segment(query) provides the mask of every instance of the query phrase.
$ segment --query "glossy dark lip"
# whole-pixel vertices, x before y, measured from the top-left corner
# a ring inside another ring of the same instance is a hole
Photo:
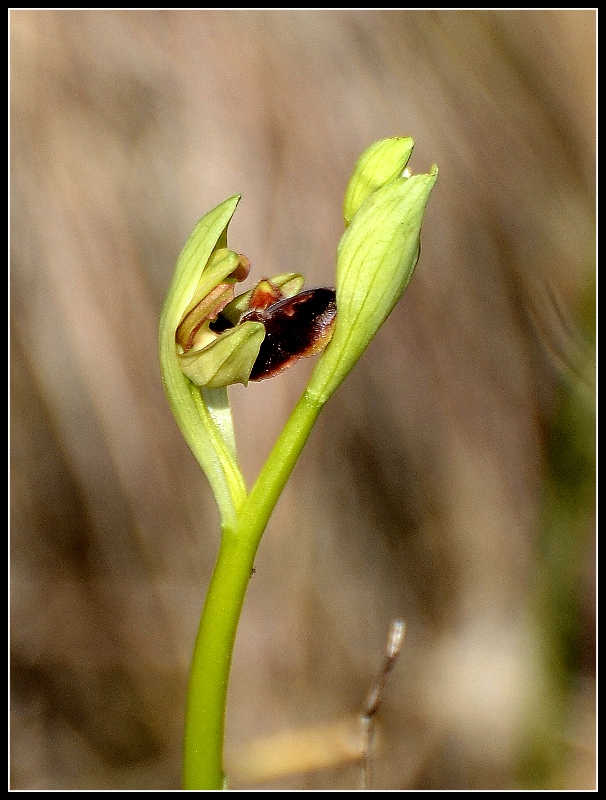
[[[310,356],[320,352],[326,345],[331,337],[337,310],[335,289],[330,287],[321,287],[305,290],[292,297],[279,300],[265,308],[249,310],[242,315],[239,322],[252,321],[261,322],[265,328],[265,336],[251,372],[250,381],[259,381],[275,376],[295,363],[301,358]],[[219,333],[231,327],[230,323],[219,315],[218,319],[211,324],[211,328]]]
[[[302,358],[316,354],[324,348],[330,339],[336,315],[335,290],[327,286],[303,291],[293,297],[280,300],[263,310],[250,310],[243,315],[241,321],[259,321],[264,324],[266,333],[257,358],[253,366],[250,377],[252,381],[266,379],[278,374]]]

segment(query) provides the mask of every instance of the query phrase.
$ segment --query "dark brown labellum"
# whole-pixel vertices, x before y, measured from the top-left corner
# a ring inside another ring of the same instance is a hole
[[[263,309],[251,309],[242,315],[240,322],[251,321],[259,321],[264,324],[266,333],[250,376],[250,380],[262,380],[278,374],[301,358],[313,355],[324,349],[331,337],[337,310],[335,300],[336,294],[333,288],[322,287],[303,291],[293,297],[280,300]]]

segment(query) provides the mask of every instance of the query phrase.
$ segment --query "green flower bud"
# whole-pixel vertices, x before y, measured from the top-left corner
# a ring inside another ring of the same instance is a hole
[[[388,180],[365,199],[354,215],[338,246],[336,293],[337,316],[332,338],[311,377],[307,391],[321,403],[325,402],[349,373],[402,295],[410,280],[419,256],[421,228],[425,207],[438,174],[437,166],[432,167],[429,173],[393,179],[394,149],[380,142],[387,157],[387,166],[363,155],[359,162],[373,164],[372,175],[387,174]],[[366,174],[363,167],[360,174]]]
[[[343,211],[346,228],[350,223],[353,217],[365,200],[381,187],[401,176],[411,155],[414,145],[413,139],[409,137],[396,137],[378,141],[373,144],[361,155],[356,164],[345,193]]]

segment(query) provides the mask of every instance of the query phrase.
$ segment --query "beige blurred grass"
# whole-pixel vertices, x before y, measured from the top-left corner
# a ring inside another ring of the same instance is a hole
[[[591,506],[580,532],[578,670],[562,716],[543,695],[542,624],[535,598],[551,417],[562,385],[579,384],[591,405],[591,344],[578,315],[595,275],[595,13],[591,11],[231,11],[11,10],[11,142],[11,787],[17,789],[170,789],[179,787],[182,716],[188,660],[218,540],[217,514],[207,487],[178,433],[162,393],[156,350],[157,317],[178,253],[198,217],[234,192],[244,195],[231,229],[231,245],[251,258],[253,279],[289,270],[305,273],[308,286],[331,284],[345,182],[358,155],[375,139],[398,134],[414,136],[413,171],[438,163],[441,176],[426,216],[420,263],[404,299],[321,418],[263,539],[235,647],[226,743],[231,753],[287,731],[308,731],[355,716],[379,663],[389,620],[400,615],[409,623],[406,647],[386,689],[380,720],[381,747],[373,770],[377,788],[513,788],[529,710],[547,705],[548,740],[568,742],[557,783],[569,788],[591,788],[591,732],[594,630],[593,526]],[[278,379],[231,393],[244,472],[252,481],[312,367],[305,361]],[[276,788],[352,788],[355,773],[332,768],[276,780]]]

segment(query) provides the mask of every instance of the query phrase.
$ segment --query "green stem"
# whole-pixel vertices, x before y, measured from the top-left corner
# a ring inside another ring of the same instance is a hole
[[[262,470],[255,485],[240,511],[235,528],[224,526],[219,553],[206,598],[194,650],[189,680],[184,739],[183,789],[222,789],[224,782],[223,761],[223,744],[228,681],[237,628],[257,549],[271,514],[324,404],[305,392],[298,402]]]

